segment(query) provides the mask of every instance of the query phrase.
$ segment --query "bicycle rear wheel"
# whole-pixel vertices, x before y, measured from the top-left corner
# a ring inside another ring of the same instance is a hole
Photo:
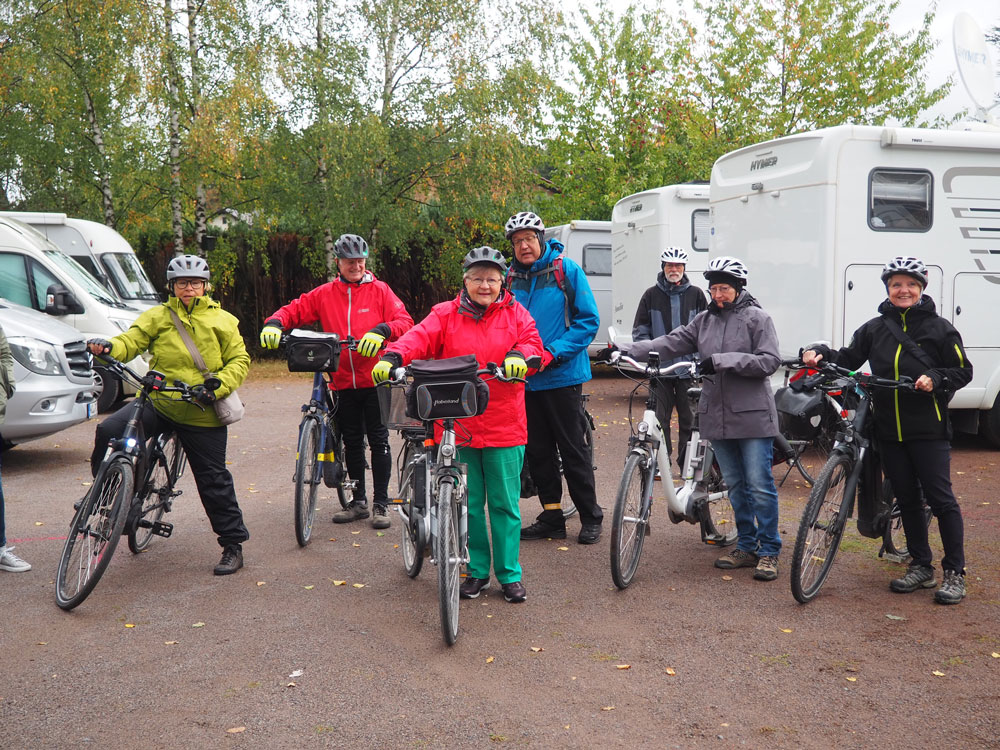
[[[342,435],[335,419],[331,417],[327,420],[326,450],[323,460],[323,469],[325,486],[335,488],[341,508],[346,509],[353,498],[353,492],[349,498],[344,484],[347,474],[344,459]]]
[[[79,605],[92,591],[109,565],[123,529],[127,512],[126,505],[133,491],[133,467],[127,458],[119,457],[102,467],[88,497],[84,499],[74,517],[61,554],[56,577],[56,603],[62,609],[69,610]]]
[[[147,471],[146,478],[139,496],[133,499],[127,531],[127,539],[129,548],[135,555],[145,550],[152,541],[154,524],[160,521],[164,513],[168,510],[174,486],[181,473],[181,466],[184,456],[180,441],[176,433],[154,437],[150,442],[160,447],[151,449],[148,455],[153,463]],[[134,511],[135,517],[130,517]]]
[[[646,455],[634,451],[627,459],[617,494],[612,519],[612,532],[610,550],[610,562],[613,581],[619,589],[626,589],[632,581],[640,559],[648,521],[650,506],[648,498],[647,483],[650,478]]]
[[[736,527],[734,511],[727,495],[708,503],[708,517],[701,523],[702,535],[702,540],[707,544],[718,546],[729,546],[736,542],[738,536]],[[704,481],[706,492],[711,495],[726,491],[726,487],[718,463],[713,457],[713,462]]]
[[[847,496],[848,479],[853,467],[853,460],[843,453],[835,452],[826,463],[812,489],[798,529],[791,566],[791,587],[794,598],[801,603],[807,603],[816,596],[829,574],[849,517],[852,511],[854,498]]]
[[[294,502],[295,532],[299,546],[304,547],[309,543],[316,512],[316,500],[320,477],[319,461],[321,426],[318,418],[306,416],[301,423],[296,464]]]
[[[439,488],[437,511],[437,531],[435,539],[435,554],[438,570],[439,604],[443,636],[448,645],[453,645],[457,639],[458,633],[460,567],[462,562],[459,546],[458,511],[458,503],[453,501],[453,486],[445,481]]]
[[[883,546],[880,552],[880,557],[887,554],[902,558],[910,556],[902,523],[901,513],[890,482],[886,477],[882,487],[883,497],[887,502],[891,500],[891,511],[883,537]],[[929,525],[932,515],[930,508],[924,504],[923,509],[925,517],[925,522]]]
[[[401,531],[401,547],[404,569],[409,578],[415,578],[421,571],[424,559],[423,546],[414,536],[417,531],[415,527],[417,523],[423,523],[423,519],[415,519],[416,481],[415,471],[424,471],[424,464],[413,464],[417,454],[416,448],[409,442],[405,447],[398,481],[400,498],[405,517],[400,525]]]

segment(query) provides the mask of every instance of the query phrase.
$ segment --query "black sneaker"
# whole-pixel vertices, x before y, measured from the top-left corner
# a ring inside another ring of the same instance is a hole
[[[219,564],[214,567],[214,575],[228,575],[234,573],[243,567],[243,559],[242,550],[240,545],[229,545],[224,548]]]
[[[587,545],[591,544],[595,544],[600,540],[601,536],[602,528],[601,524],[583,524],[578,537],[578,543]]]
[[[898,593],[910,593],[920,588],[933,588],[936,584],[933,567],[912,563],[908,568],[906,574],[902,577],[891,581],[889,586],[891,591]]]
[[[955,571],[949,570],[945,570],[942,584],[935,594],[934,598],[937,603],[944,604],[957,604],[966,596],[966,589],[964,575]]]
[[[463,599],[473,599],[478,597],[481,593],[489,588],[490,578],[485,578],[467,577],[460,586],[460,597]]]
[[[523,540],[554,539],[565,539],[567,535],[565,527],[557,527],[538,521],[527,527],[521,528],[520,537]]]
[[[388,515],[388,511],[386,505],[375,505],[373,508],[372,523],[373,528],[378,529],[385,529],[391,527],[391,522]]]
[[[504,598],[507,602],[514,603],[520,603],[526,601],[526,590],[521,581],[517,581],[509,583],[502,584]]]

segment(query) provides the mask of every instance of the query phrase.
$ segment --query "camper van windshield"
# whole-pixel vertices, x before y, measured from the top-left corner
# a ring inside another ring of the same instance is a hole
[[[108,306],[118,308],[128,308],[121,302],[113,298],[107,290],[77,262],[59,250],[46,250],[46,255],[58,266],[86,290],[88,294],[96,300]]]
[[[146,275],[137,257],[130,253],[106,253],[101,256],[101,261],[115,289],[123,299],[149,300],[158,301],[159,297],[156,290]]]

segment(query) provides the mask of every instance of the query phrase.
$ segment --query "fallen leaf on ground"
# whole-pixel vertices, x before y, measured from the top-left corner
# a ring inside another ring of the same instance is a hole
[[[356,542],[351,545],[356,548],[360,548],[361,544]]]
[[[530,647],[531,652],[540,652],[544,650],[542,647]]]
[[[165,640],[164,645],[177,645],[178,643],[178,641],[170,640],[172,641],[166,641]]]
[[[304,670],[300,669],[296,669],[296,670],[289,674],[289,678],[296,678],[301,676],[304,674]]]
[[[900,616],[892,614],[886,614],[886,618],[891,620],[900,621],[905,621],[907,618],[903,616]]]
[[[600,709],[603,711],[611,711],[615,710],[615,706],[611,705],[609,706],[605,706]]]
[[[791,633],[794,631],[790,628],[781,628],[781,632],[786,633]]]
[[[43,526],[44,524],[44,522],[35,522],[34,526]]]
[[[357,535],[361,533],[361,531],[352,531],[351,534],[353,535]]]
[[[386,534],[382,531],[379,531],[375,533],[377,537],[382,537]]]
[[[293,682],[288,682],[286,685],[286,687],[295,687],[297,683]]]
[[[47,645],[47,642],[39,642],[36,644],[42,646]],[[994,656],[997,656],[995,653]]]
[[[366,584],[360,583],[355,583],[351,585],[357,589],[364,588]]]
[[[226,732],[232,734],[241,733],[246,730],[246,726],[241,726],[237,727],[233,727],[226,730]]]
[[[732,576],[727,575],[723,575],[721,579],[725,581],[729,581],[733,580]]]
[[[333,580],[333,584],[336,586],[342,586],[346,584],[346,580]]]
[[[994,652],[991,654],[992,658],[1000,658],[1000,653],[996,652]]]
[[[565,546],[560,546],[562,547],[558,547],[557,550],[562,551],[568,551],[569,548]]]
[[[205,622],[197,622],[191,625],[192,628],[201,628],[205,626]]]
[[[256,584],[259,587],[264,585],[267,583],[264,581],[257,581]]]
[[[847,678],[846,676],[846,680],[852,682],[856,682],[857,680],[857,678],[852,676],[848,676]]]
[[[676,673],[674,669],[669,667],[665,669],[665,673],[669,675],[674,676]]]
[[[124,627],[127,628],[133,628],[136,626],[132,623],[125,623]]]
[[[618,664],[620,665],[616,665],[616,669],[621,670],[627,670],[631,668],[631,664]]]
[[[494,656],[490,656],[486,658],[486,663],[493,663],[495,659],[495,657]]]
[[[399,545],[398,544],[394,544],[393,547],[394,549],[398,549],[399,547]]]
[[[945,676],[945,673],[942,672],[938,670],[935,670],[931,673],[935,676]]]
[[[314,587],[314,585],[307,585],[303,587],[303,588],[307,590],[312,590]]]

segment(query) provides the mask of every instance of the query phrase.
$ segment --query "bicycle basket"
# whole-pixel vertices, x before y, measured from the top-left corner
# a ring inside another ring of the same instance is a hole
[[[818,389],[805,391],[790,387],[781,387],[775,393],[775,402],[778,413],[780,431],[786,438],[798,440],[813,440],[819,433],[822,420],[824,394]]]
[[[480,415],[485,412],[489,399],[489,386],[477,376],[478,364],[473,354],[437,360],[415,360],[409,368],[413,381],[406,391],[406,416],[428,421],[451,418],[462,418]]]
[[[399,430],[422,428],[423,424],[420,420],[414,417],[409,417],[406,412],[406,396],[405,389],[400,387],[380,386],[377,390],[382,419],[388,429]]]
[[[341,344],[337,335],[332,333],[319,333],[301,330],[295,330],[287,337],[286,348],[287,364],[290,372],[333,372],[338,369]]]

